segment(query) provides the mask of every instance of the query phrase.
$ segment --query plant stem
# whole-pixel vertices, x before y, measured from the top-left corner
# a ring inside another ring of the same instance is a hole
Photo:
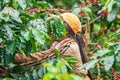
[[[100,77],[100,67],[98,63],[97,63],[98,75],[96,76]]]
[[[100,15],[94,19],[91,21],[90,20],[90,24],[91,24],[100,18],[101,18],[101,15]]]

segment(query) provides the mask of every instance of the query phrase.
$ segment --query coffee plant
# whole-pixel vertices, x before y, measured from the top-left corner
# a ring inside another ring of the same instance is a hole
[[[61,13],[68,12],[70,12],[74,14],[78,17],[82,24],[82,30],[81,32],[84,39],[85,48],[86,52],[89,57],[90,61],[83,65],[81,68],[85,68],[85,69],[89,70],[93,78],[93,79],[100,80],[120,80],[120,58],[119,60],[120,54],[120,0],[1,0],[0,3],[0,73],[4,74],[0,74],[1,80],[15,80],[13,79],[20,80],[69,80],[83,80],[81,77],[74,74],[70,63],[72,63],[76,62],[76,59],[69,57],[65,59],[61,58],[59,58],[59,53],[58,51],[54,52],[56,53],[57,58],[48,60],[40,66],[36,67],[28,67],[28,68],[18,65],[14,64],[14,58],[16,53],[23,53],[23,52],[28,56],[32,53],[43,51],[49,49],[51,44],[53,43],[52,36],[50,36],[52,31],[57,40],[60,40],[66,33],[62,20],[58,18],[51,17],[51,15],[49,14],[58,15]]]

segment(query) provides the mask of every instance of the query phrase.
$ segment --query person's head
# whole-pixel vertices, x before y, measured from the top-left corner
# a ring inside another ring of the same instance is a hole
[[[80,32],[81,30],[81,23],[76,15],[75,15],[71,13],[64,13],[60,14],[60,16],[62,19],[64,23],[66,30],[66,36],[68,36],[74,38],[76,34]]]

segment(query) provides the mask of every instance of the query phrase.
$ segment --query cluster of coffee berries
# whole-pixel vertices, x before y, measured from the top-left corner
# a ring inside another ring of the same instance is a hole
[[[39,11],[37,10],[39,9],[36,8],[28,10],[29,13],[33,13]]]
[[[60,8],[55,8],[53,5],[50,9],[46,9],[47,12],[55,13],[55,11],[62,13],[67,12],[71,12],[71,10],[62,9]]]
[[[111,70],[111,72],[114,76],[114,80],[120,80],[120,76],[114,68],[109,69]]]

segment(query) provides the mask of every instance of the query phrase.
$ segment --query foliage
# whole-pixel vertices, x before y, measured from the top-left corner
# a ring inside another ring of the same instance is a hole
[[[62,59],[61,61],[57,60],[57,63],[55,67],[51,66],[53,65],[48,64],[44,63],[46,64],[42,64],[47,67],[48,71],[43,77],[43,80],[49,80],[47,79],[52,80],[52,79],[59,80],[69,80],[67,79],[72,80],[81,80],[83,79],[78,76],[73,74],[69,74],[66,72],[68,72],[66,68],[68,66],[69,66],[66,62],[66,61]],[[65,63],[66,65],[67,66],[64,65]]]
[[[48,19],[47,24],[49,32],[52,32],[48,34],[51,34],[56,37],[57,40],[61,40],[62,37],[65,36],[66,32],[66,30],[61,19],[56,17],[55,17]]]
[[[93,3],[90,5],[85,6],[87,9],[82,10],[84,7],[81,9],[76,8],[77,10],[84,11],[82,12],[78,12],[78,16],[80,13],[80,19],[84,20],[83,21],[83,29],[82,29],[85,36],[86,36],[87,33],[90,32],[91,42],[93,43],[89,43],[90,49],[89,53],[87,54],[91,54],[92,52],[93,56],[89,59],[91,59],[91,61],[87,63],[82,66],[83,68],[90,69],[92,74],[94,74],[101,78],[105,78],[103,79],[107,80],[111,78],[117,80],[113,72],[112,74],[111,68],[114,69],[119,73],[119,60],[117,60],[117,58],[119,55],[119,48],[120,44],[119,43],[120,37],[117,35],[119,35],[120,25],[118,16],[120,12],[119,5],[120,1],[116,0],[109,0],[105,1],[101,0],[102,1],[98,1],[95,3],[91,2]],[[88,11],[89,9],[89,13]],[[85,19],[87,18],[87,20]],[[87,22],[87,26],[86,24]],[[87,14],[87,17],[86,16]]]
[[[10,80],[14,79],[20,80],[22,79],[29,80],[27,79],[34,80],[39,80],[37,79],[42,80],[53,80],[51,79],[59,80],[63,80],[61,79],[68,80],[66,79],[75,80],[83,80],[83,79],[76,75],[71,73],[73,71],[69,63],[67,62],[76,62],[76,61],[75,59],[71,57],[72,60],[65,58],[67,59],[61,59],[63,58],[59,59],[61,58],[47,60],[47,63],[44,63],[40,66],[34,67],[34,70],[33,67],[28,67],[30,68],[21,66],[18,65],[16,66],[12,69],[13,71],[12,75],[11,73],[12,78],[11,77]],[[9,79],[9,78],[5,78],[5,80],[7,79],[9,80]],[[22,70],[22,75],[21,73]]]
[[[75,59],[71,58],[67,58],[66,60],[58,58],[54,60],[48,60],[48,63],[42,64],[46,67],[40,67],[34,70],[32,66],[26,70],[31,70],[31,72],[28,72],[21,66],[13,64],[15,54],[17,53],[21,53],[23,52],[28,56],[32,53],[45,50],[49,48],[53,41],[52,40],[53,36],[50,35],[53,34],[59,41],[63,35],[64,37],[66,33],[62,20],[59,18],[50,17],[49,13],[51,13],[57,15],[61,13],[62,12],[71,12],[78,16],[82,24],[82,33],[84,38],[85,38],[87,46],[89,46],[89,49],[87,51],[90,56],[91,61],[83,65],[82,68],[84,68],[89,69],[93,76],[95,75],[94,79],[95,78],[99,77],[101,79],[115,79],[115,80],[119,79],[120,71],[120,64],[119,66],[120,60],[119,58],[120,54],[120,28],[120,0],[82,0],[84,1],[76,0],[43,0],[1,0],[0,3],[0,65],[4,66],[7,70],[10,67],[15,66],[12,71],[26,71],[21,75],[17,73],[11,75],[12,77],[18,79],[30,79],[34,80],[39,79],[43,77],[44,79],[45,80],[49,78],[52,79],[61,79],[68,80],[66,79],[77,80],[77,79],[81,80],[81,78],[73,74],[69,74],[67,68],[68,66],[67,62],[73,63]],[[4,80],[13,80],[8,76],[4,78],[2,79]],[[56,56],[59,57],[59,52],[55,50]],[[56,72],[50,70],[54,69]],[[66,70],[63,70],[63,66],[64,68]],[[70,66],[72,65],[69,65],[70,70]],[[53,31],[53,33],[50,32]],[[63,72],[60,71],[65,71]],[[68,76],[66,77],[63,76]]]

